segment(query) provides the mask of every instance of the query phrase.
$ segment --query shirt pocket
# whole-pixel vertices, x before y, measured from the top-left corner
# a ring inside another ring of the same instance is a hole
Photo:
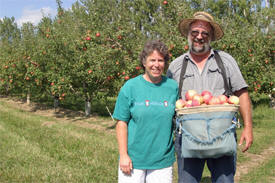
[[[209,68],[208,71],[207,75],[208,81],[208,85],[209,83],[210,87],[213,91],[222,90],[224,89],[224,82],[221,72],[219,68]]]

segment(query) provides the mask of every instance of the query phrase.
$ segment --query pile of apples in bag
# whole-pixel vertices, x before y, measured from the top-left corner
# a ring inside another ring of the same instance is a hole
[[[228,104],[238,105],[239,103],[239,99],[238,97],[233,95],[229,97],[228,97],[224,95],[214,96],[213,97],[211,92],[205,90],[200,94],[199,94],[194,90],[188,90],[185,94],[185,100],[181,99],[177,100],[176,103],[176,109],[180,109],[185,108],[198,106],[209,105],[230,105]]]

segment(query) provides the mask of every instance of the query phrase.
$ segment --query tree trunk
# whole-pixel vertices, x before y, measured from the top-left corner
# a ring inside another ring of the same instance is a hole
[[[54,106],[55,112],[58,107],[59,105],[59,98],[60,97],[56,96],[54,98]]]
[[[85,115],[86,117],[91,115],[91,104],[90,100],[86,100],[85,103]]]
[[[30,99],[31,95],[29,91],[27,94],[27,105],[30,105]]]

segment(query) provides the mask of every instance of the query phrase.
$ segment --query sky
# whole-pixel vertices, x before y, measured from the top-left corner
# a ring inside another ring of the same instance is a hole
[[[19,26],[26,22],[30,22],[36,25],[39,23],[43,16],[43,14],[48,17],[49,16],[52,18],[56,16],[57,12],[57,7],[56,0],[0,0],[0,19],[2,19],[5,17],[10,17],[8,18],[14,17],[17,24]],[[66,9],[71,8],[71,5],[77,1],[78,0],[61,0],[62,4],[62,7]]]

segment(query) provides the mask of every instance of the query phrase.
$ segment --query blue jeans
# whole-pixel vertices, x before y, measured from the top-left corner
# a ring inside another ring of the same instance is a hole
[[[236,156],[225,156],[218,158],[208,158],[204,159],[194,158],[185,158],[181,157],[181,135],[177,134],[176,133],[175,148],[177,154],[178,172],[178,183],[199,183],[201,179],[205,163],[206,163],[211,173],[211,177],[212,183],[234,183],[234,176],[236,168]]]

